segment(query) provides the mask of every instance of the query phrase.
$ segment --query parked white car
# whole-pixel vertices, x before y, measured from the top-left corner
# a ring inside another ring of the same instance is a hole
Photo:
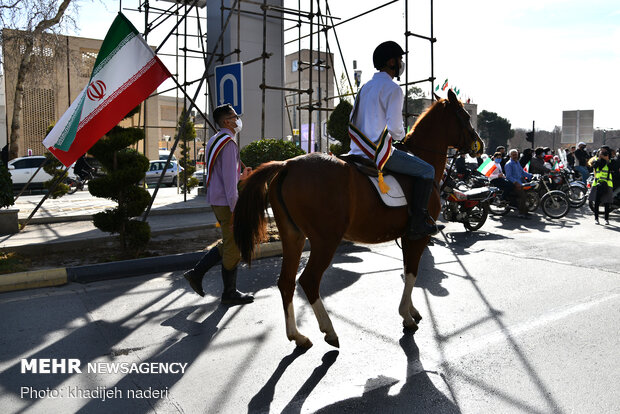
[[[164,167],[166,162],[165,160],[155,160],[150,162],[149,170],[146,173],[145,179],[148,186],[155,186],[163,172]],[[171,161],[169,165],[164,178],[162,184],[173,186],[177,186],[178,175],[179,171],[183,171],[183,168],[179,166],[176,161]]]
[[[33,179],[29,185],[28,189],[39,189],[44,187],[44,183],[52,178],[42,167],[37,174],[38,167],[42,165],[45,160],[45,156],[28,156],[13,159],[8,162],[8,169],[13,182],[14,189],[21,189],[30,179],[34,175]],[[75,177],[73,170],[73,166],[72,165],[68,172],[69,177]]]

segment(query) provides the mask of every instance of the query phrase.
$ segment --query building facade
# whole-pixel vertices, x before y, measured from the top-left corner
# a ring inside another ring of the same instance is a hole
[[[331,63],[333,59],[333,54],[324,52],[315,51],[311,54],[309,49],[304,49],[297,52],[287,55],[285,59],[285,87],[291,89],[297,89],[305,91],[312,89],[311,101],[309,93],[298,93],[288,90],[285,95],[286,111],[285,125],[284,129],[287,136],[291,136],[294,141],[300,145],[303,150],[307,152],[318,151],[329,152],[326,128],[326,123],[329,116],[334,107],[334,72]],[[312,103],[312,112],[308,109]],[[311,59],[313,63],[312,68],[310,64]]]

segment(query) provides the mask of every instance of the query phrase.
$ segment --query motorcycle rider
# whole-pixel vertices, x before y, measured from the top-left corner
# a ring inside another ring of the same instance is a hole
[[[526,195],[522,187],[523,178],[530,179],[534,176],[533,175],[523,170],[519,162],[519,152],[515,149],[511,149],[509,152],[510,160],[506,163],[505,168],[506,179],[513,183],[513,191],[518,200],[518,209],[519,211],[518,218],[528,218],[529,214],[526,204]]]
[[[84,153],[76,162],[74,168],[74,173],[79,177],[82,182],[92,178],[93,167],[89,165],[86,158]]]
[[[589,158],[589,156],[585,149],[586,149],[586,143],[580,141],[577,146],[579,148],[574,152],[575,160],[574,169],[581,174],[581,180],[585,185],[589,176],[589,172],[587,167],[587,163]]]

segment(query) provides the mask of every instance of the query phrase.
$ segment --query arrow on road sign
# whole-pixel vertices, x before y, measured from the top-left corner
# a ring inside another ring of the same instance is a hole
[[[242,62],[215,66],[215,79],[216,101],[220,106],[227,103],[232,105],[236,112],[239,114],[243,114],[243,79]]]

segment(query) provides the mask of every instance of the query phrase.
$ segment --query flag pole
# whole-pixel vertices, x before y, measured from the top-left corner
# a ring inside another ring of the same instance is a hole
[[[53,184],[48,191],[28,217],[19,230],[19,231],[23,230],[45,201],[54,191],[59,183],[64,179],[70,167],[66,167],[63,173]]]
[[[180,136],[180,128],[178,128],[175,140],[171,148],[162,173],[160,176],[148,206],[141,221],[146,222],[151,209],[166,172],[170,164],[171,159],[177,146]],[[193,98],[191,98],[180,84],[176,78],[170,77],[176,84],[190,104],[186,111],[184,122],[188,120],[190,111],[195,108],[199,110],[205,120],[214,131],[218,131],[206,116],[197,106]]]

